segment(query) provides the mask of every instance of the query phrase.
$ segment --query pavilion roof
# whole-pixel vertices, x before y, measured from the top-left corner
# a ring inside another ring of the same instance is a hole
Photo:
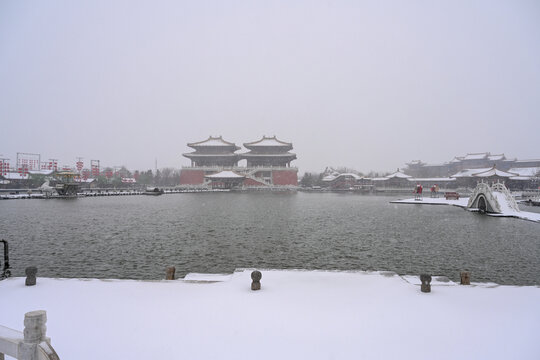
[[[237,154],[243,157],[256,157],[260,158],[269,157],[296,157],[296,154],[288,152],[278,153],[273,154],[259,153],[246,152],[246,153]]]
[[[385,181],[389,180],[393,178],[397,178],[410,179],[413,177],[409,175],[408,175],[397,169],[397,171],[393,173],[383,177],[374,178],[371,180],[376,181]]]
[[[411,182],[432,182],[436,184],[436,183],[451,182],[456,181],[456,179],[455,178],[441,177],[434,177],[430,178],[408,178],[407,180]]]
[[[465,157],[464,155],[463,160],[476,160],[487,159],[490,154],[487,152],[483,153],[468,153]]]
[[[473,174],[482,172],[487,171],[492,168],[478,168],[474,169],[464,169],[453,175],[450,176],[456,178],[465,177],[471,177]]]
[[[491,154],[488,156],[488,160],[495,161],[501,160],[505,160],[506,158],[504,154]]]
[[[511,177],[515,177],[520,175],[516,173],[514,173],[508,172],[497,169],[494,165],[493,167],[485,171],[480,172],[472,174],[473,177],[489,177],[493,176],[506,177],[510,178]]]
[[[277,139],[275,135],[273,137],[269,137],[263,136],[260,140],[248,143],[244,143],[245,148],[246,147],[257,146],[276,146],[281,147],[285,146],[293,148],[292,147],[292,143],[288,143]]]
[[[384,177],[388,179],[393,178],[411,178],[411,176],[404,173],[398,169],[397,170],[397,171],[389,175],[388,175]]]
[[[229,153],[217,153],[209,154],[203,153],[194,152],[190,153],[186,153],[182,154],[184,156],[189,158],[194,157],[207,157],[211,158],[212,157],[236,157],[240,155],[241,154]]]
[[[522,168],[518,167],[515,167],[508,170],[510,171],[508,172],[518,174],[518,176],[524,176],[528,177],[535,176],[540,173],[540,167],[526,167]]]
[[[354,173],[338,173],[336,174],[331,174],[326,176],[322,178],[322,181],[326,182],[330,182],[335,180],[341,177],[343,177],[347,176],[352,177],[357,180],[363,179],[362,178],[362,177]]]
[[[188,144],[189,147],[210,146],[215,147],[213,146],[234,147],[240,149],[234,143],[226,141],[222,138],[222,136],[215,137],[209,136],[209,138],[205,140],[199,142],[189,143]]]
[[[414,166],[423,166],[427,164],[425,163],[420,160],[413,160],[408,163],[405,165]]]
[[[455,157],[449,162],[452,163],[458,163],[462,161],[463,159],[463,157]]]

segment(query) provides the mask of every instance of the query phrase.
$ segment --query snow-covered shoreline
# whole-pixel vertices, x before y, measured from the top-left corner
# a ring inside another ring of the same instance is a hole
[[[417,276],[399,276],[392,273],[262,270],[262,290],[250,291],[250,270],[245,270],[226,276],[189,275],[186,281],[153,281],[38,278],[36,286],[26,287],[23,278],[10,278],[0,282],[0,291],[3,305],[0,309],[0,324],[22,331],[24,312],[40,309],[48,311],[47,333],[61,359],[142,359],[151,358],[174,359],[346,359],[350,358],[387,359],[539,359],[540,343],[536,340],[540,329],[540,286],[500,286],[489,284],[458,285],[443,278],[434,278],[431,293],[421,293]]]
[[[457,200],[451,199],[448,200],[443,197],[441,198],[436,198],[424,197],[424,198],[417,200],[413,198],[397,200],[392,201],[389,203],[402,204],[432,205],[450,205],[455,206],[466,209],[469,198],[467,197],[463,197]],[[491,213],[485,214],[489,216],[500,217],[512,217],[525,220],[536,222],[540,222],[540,213],[536,213],[523,211],[518,212],[508,208],[504,208],[502,214]]]

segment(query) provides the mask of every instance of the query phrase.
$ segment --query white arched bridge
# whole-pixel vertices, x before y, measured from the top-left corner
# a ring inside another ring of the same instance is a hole
[[[500,214],[510,212],[518,212],[520,211],[517,203],[509,191],[503,183],[497,182],[490,186],[489,184],[480,182],[474,190],[468,201],[467,208],[470,209],[486,213]]]

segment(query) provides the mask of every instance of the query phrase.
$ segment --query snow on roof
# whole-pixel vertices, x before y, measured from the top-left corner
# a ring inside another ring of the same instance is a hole
[[[348,176],[352,177],[357,180],[363,179],[362,178],[362,177],[356,174],[352,173],[342,173],[340,174],[334,174],[323,177],[322,181],[328,182],[333,181],[341,177]]]
[[[374,181],[385,181],[389,180],[393,178],[399,178],[408,179],[413,177],[409,175],[408,175],[397,169],[397,171],[393,173],[383,177],[372,178],[371,180]]]
[[[31,170],[27,171],[31,174],[42,175],[50,175],[55,171],[51,169],[43,169],[41,170]]]
[[[234,157],[239,155],[240,154],[230,153],[212,153],[210,154],[193,152],[191,153],[186,153],[182,154],[183,156],[188,157]]]
[[[451,178],[411,178],[407,179],[408,181],[415,182],[432,182],[436,184],[439,182],[441,183],[454,181],[457,179],[449,177]]]
[[[244,157],[283,157],[296,156],[296,154],[288,152],[285,152],[276,154],[258,153],[247,152],[245,153],[237,154]]]
[[[535,176],[540,173],[540,167],[527,167],[523,168],[515,167],[508,170],[510,171],[508,172],[518,174],[518,176],[524,176],[528,177]]]
[[[471,177],[474,173],[478,173],[490,170],[492,168],[479,168],[475,169],[464,169],[453,175],[450,176],[454,178],[467,177]]]
[[[238,174],[232,171],[225,170],[211,175],[207,175],[205,176],[206,178],[215,179],[220,179],[229,178],[234,179],[245,178],[245,176],[241,175]]]
[[[248,143],[244,143],[244,146],[248,147],[249,146],[292,146],[292,143],[288,143],[277,139],[275,135],[273,137],[269,137],[263,136],[261,140],[256,141]]]
[[[503,154],[494,155],[496,154],[491,155],[491,153],[488,157],[489,160],[495,161],[502,160],[506,159],[505,155]]]
[[[526,162],[533,162],[540,163],[540,159],[527,159],[517,160],[517,159],[513,161],[517,163]]]
[[[449,162],[452,163],[457,163],[462,161],[463,159],[463,157],[455,157]]]
[[[21,174],[17,172],[10,172],[4,175],[3,173],[3,177],[6,179],[11,180],[26,180],[30,177],[29,176],[28,174],[23,174],[21,177]]]
[[[397,171],[389,175],[388,175],[384,177],[388,179],[393,178],[411,178],[411,176],[406,174],[402,172],[398,169]]]
[[[465,157],[464,155],[463,160],[475,160],[486,159],[489,155],[489,153],[485,152],[487,153],[468,153]]]
[[[473,177],[489,177],[493,176],[506,177],[514,177],[519,175],[515,173],[506,172],[498,169],[495,168],[497,167],[493,167],[488,170],[472,174]]]
[[[192,147],[195,146],[226,146],[228,147],[233,146],[237,146],[233,143],[223,140],[222,136],[216,137],[208,136],[210,137],[206,140],[202,141],[193,143],[188,143],[188,146]]]

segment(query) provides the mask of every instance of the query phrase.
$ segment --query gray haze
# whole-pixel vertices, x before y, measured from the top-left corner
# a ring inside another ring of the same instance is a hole
[[[323,169],[327,165],[352,167],[362,171],[392,170],[415,158],[435,164],[469,152],[502,152],[511,157],[525,158],[540,157],[540,6],[538,1],[289,1],[1,1],[0,6],[0,90],[1,154],[15,160],[15,152],[35,152],[73,164],[76,156],[101,160],[102,165],[120,165],[142,169],[153,168],[155,157],[160,167],[190,164],[180,153],[192,151],[185,145],[218,134],[238,145],[259,139],[265,133],[293,143],[300,172]]]

